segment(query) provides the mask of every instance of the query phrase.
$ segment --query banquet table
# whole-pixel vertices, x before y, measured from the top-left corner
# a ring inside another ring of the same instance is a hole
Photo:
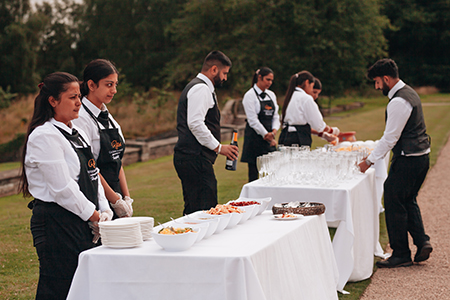
[[[338,299],[336,288],[339,275],[324,215],[303,217],[295,220],[276,220],[270,212],[266,211],[244,223],[211,236],[196,243],[190,249],[180,252],[166,252],[154,240],[146,241],[137,248],[115,249],[102,246],[82,252],[79,257],[79,263],[67,299],[71,300],[76,299],[142,299],[175,300],[179,299],[218,300],[321,299]]]
[[[281,186],[275,185],[267,185],[260,179],[244,185],[240,195],[241,198],[256,198],[273,197],[267,208],[272,209],[273,204],[293,201],[310,202],[319,202],[324,204],[326,208],[325,212],[326,220],[329,224],[337,224],[337,229],[332,242],[340,277],[337,290],[342,291],[347,281],[360,281],[370,277],[373,270],[373,255],[383,256],[382,250],[378,243],[379,233],[379,209],[375,181],[375,171],[372,167],[364,174],[356,174],[353,179],[342,182],[333,187],[294,185]]]

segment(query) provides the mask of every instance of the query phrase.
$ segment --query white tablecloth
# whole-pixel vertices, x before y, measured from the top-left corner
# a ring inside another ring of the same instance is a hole
[[[325,203],[326,209],[325,214],[327,222],[338,224],[333,241],[333,247],[338,267],[340,277],[338,286],[338,290],[342,291],[347,281],[360,281],[370,277],[373,270],[373,254],[381,255],[378,241],[379,235],[379,210],[375,182],[375,171],[372,167],[364,174],[356,175],[354,179],[330,188],[311,186],[264,186],[260,179],[244,185],[239,197],[250,198],[256,198],[273,197],[267,208],[272,209],[273,204],[293,201]]]
[[[195,244],[192,248],[182,252],[166,252],[152,240],[144,242],[140,247],[128,249],[113,249],[103,246],[86,251],[80,254],[78,267],[68,296],[68,300],[133,299],[184,300],[188,299],[203,300],[233,300],[250,299],[254,300],[323,299],[338,299],[336,289],[338,278],[338,272],[324,216],[305,217],[299,220],[282,221],[273,219],[272,213],[267,212],[231,229],[227,229]]]

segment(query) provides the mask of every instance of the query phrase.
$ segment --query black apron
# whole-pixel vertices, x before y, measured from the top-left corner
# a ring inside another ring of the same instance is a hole
[[[311,147],[312,141],[311,132],[311,128],[309,124],[301,125],[291,125],[286,123],[280,135],[279,140],[279,145],[290,146],[294,144],[298,144],[300,146],[307,146]],[[289,132],[288,130],[289,126],[292,126],[296,128],[296,132]]]
[[[256,164],[256,158],[260,156],[276,150],[273,146],[271,147],[269,142],[264,140],[264,138],[260,135],[252,128],[251,128],[247,122],[244,135],[244,141],[243,150],[241,158],[241,162],[245,162],[253,164]],[[261,99],[260,96],[254,88],[254,90],[260,103],[260,111],[258,115],[258,119],[264,127],[268,132],[272,132],[272,122],[275,111],[275,106],[273,101],[267,93],[269,99],[265,100]]]
[[[119,132],[118,128],[116,128],[113,122],[108,117],[108,121],[112,128],[105,127],[105,129],[101,129],[99,125],[100,120],[83,104],[84,107],[94,121],[98,128],[100,137],[100,151],[97,160],[97,165],[100,170],[100,172],[108,184],[115,192],[119,193],[123,196],[120,186],[119,175],[122,165],[122,160],[125,150],[125,143]]]
[[[93,236],[87,222],[76,215],[53,202],[47,202],[36,199],[29,204],[33,210],[31,221],[31,230],[33,237],[33,242],[38,255],[40,264],[39,281],[37,290],[36,299],[66,299],[72,279],[78,264],[78,255],[83,251],[95,247],[92,242]],[[76,131],[74,136],[55,126],[70,142],[80,161],[80,171],[78,182],[81,192],[98,208],[98,170],[95,165],[95,161],[89,145],[85,141]]]

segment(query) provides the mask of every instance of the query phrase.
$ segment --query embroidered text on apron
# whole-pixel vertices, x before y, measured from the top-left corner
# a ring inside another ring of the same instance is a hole
[[[254,129],[249,126],[248,122],[247,122],[244,135],[244,142],[242,156],[240,161],[245,162],[256,164],[256,158],[260,156],[276,150],[276,147],[271,147],[269,142],[265,141],[263,137],[257,133]],[[264,127],[268,132],[272,132],[272,122],[275,111],[275,106],[273,101],[267,93],[263,93],[268,96],[269,100],[263,100],[254,88],[254,90],[260,103],[260,111],[258,114],[258,119]]]
[[[107,121],[112,125],[112,129],[104,125],[105,129],[101,129],[98,123],[102,121],[100,117],[96,118],[92,112],[83,104],[84,107],[94,121],[98,128],[100,137],[100,152],[97,161],[97,165],[100,170],[100,172],[110,187],[115,191],[123,195],[120,188],[119,173],[122,166],[122,159],[125,149],[125,143],[119,132],[118,128],[114,124],[108,117]]]

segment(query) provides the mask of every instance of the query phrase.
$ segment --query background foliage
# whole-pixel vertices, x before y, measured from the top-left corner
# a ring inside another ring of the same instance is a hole
[[[187,81],[199,71],[203,59],[210,50],[221,49],[234,61],[230,79],[225,88],[240,94],[247,89],[253,72],[262,65],[270,66],[277,73],[273,89],[283,93],[292,74],[303,69],[309,70],[323,81],[325,95],[338,96],[350,89],[357,89],[366,84],[365,71],[376,59],[391,56],[399,63],[402,78],[413,85],[435,85],[442,89],[450,89],[450,80],[446,75],[450,70],[450,55],[447,50],[450,45],[450,0],[422,0],[400,1],[370,0],[321,0],[303,1],[279,0],[92,0],[58,0],[33,6],[28,0],[0,0],[0,86],[4,91],[10,86],[11,92],[27,93],[37,91],[36,85],[46,74],[56,71],[66,71],[81,77],[84,65],[92,59],[100,57],[114,61],[123,74],[122,81],[127,81],[134,90],[147,92],[151,87],[181,89]]]

